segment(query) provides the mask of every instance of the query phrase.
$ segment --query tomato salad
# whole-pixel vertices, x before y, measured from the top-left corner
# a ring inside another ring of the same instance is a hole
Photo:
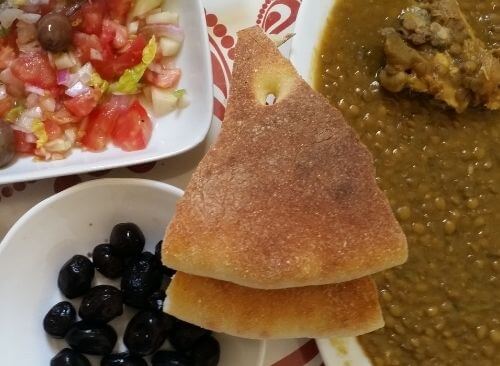
[[[169,11],[161,0],[0,0],[0,166],[8,164],[16,153],[29,154],[40,160],[64,159],[75,146],[91,151],[102,151],[110,142],[128,152],[146,148],[152,133],[152,122],[142,103],[149,101],[156,115],[163,115],[185,104],[184,90],[176,88],[181,76],[181,70],[175,66],[175,58],[181,47],[184,37],[182,29],[178,25],[178,14]]]

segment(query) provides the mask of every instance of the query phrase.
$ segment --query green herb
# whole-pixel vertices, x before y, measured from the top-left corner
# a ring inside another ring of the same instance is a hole
[[[15,123],[16,121],[25,109],[23,105],[17,105],[8,111],[4,118],[5,121],[11,123]]]
[[[179,89],[175,91],[174,90],[173,94],[177,99],[178,97],[178,99],[183,97],[187,93],[185,89]]]
[[[139,83],[145,72],[147,68],[153,61],[155,57],[157,51],[157,47],[155,37],[153,36],[146,47],[144,49],[142,55],[142,62],[139,64],[129,69],[126,69],[122,75],[119,80],[111,84],[110,87],[111,92],[115,93],[126,94],[136,94],[139,90]]]
[[[9,35],[10,31],[10,28],[6,28],[2,26],[0,26],[0,38],[4,38]]]

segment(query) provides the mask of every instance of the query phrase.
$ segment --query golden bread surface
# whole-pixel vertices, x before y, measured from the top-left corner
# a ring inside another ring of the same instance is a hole
[[[239,32],[230,94],[226,116],[218,140],[198,166],[167,230],[163,246],[162,259],[166,265],[186,273],[213,278],[255,288],[270,289],[318,285],[350,281],[402,263],[407,259],[406,239],[384,195],[377,186],[372,157],[339,112],[300,78],[291,64],[282,56],[269,38],[257,26]],[[266,98],[270,93],[278,97],[273,105],[265,105]]]
[[[168,288],[164,310],[175,317],[211,330],[241,337],[256,339],[289,338],[315,338],[357,336],[374,330],[384,326],[375,285],[371,278],[367,277],[344,283],[337,284],[273,290],[263,290],[248,288],[231,283],[177,272]]]

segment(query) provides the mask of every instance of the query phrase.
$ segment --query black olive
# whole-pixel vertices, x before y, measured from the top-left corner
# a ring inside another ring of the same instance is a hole
[[[139,356],[131,354],[127,352],[121,352],[123,353],[111,354],[103,357],[100,364],[102,366],[147,366],[147,362]]]
[[[117,254],[123,257],[128,257],[139,254],[143,251],[145,243],[145,239],[144,235],[140,229],[136,224],[132,223],[121,223],[114,226],[111,233],[110,238],[110,243],[113,248]]]
[[[155,255],[158,259],[161,263],[162,261],[161,257],[162,245],[163,241],[160,241],[156,244],[155,249]],[[175,270],[168,267],[164,265],[162,265],[162,269],[163,271],[167,276],[172,277],[176,272]]]
[[[15,155],[14,133],[10,125],[0,119],[0,167],[4,167],[11,162]]]
[[[143,355],[153,354],[164,342],[168,333],[172,328],[174,322],[174,318],[166,314],[157,311],[145,310],[137,313],[130,321],[126,328],[124,335],[124,342],[129,351],[134,354]]]
[[[112,286],[106,285],[100,285],[91,289],[83,298],[79,310],[79,314],[82,320],[99,322],[103,322],[105,323],[119,316],[123,313],[123,305],[122,294],[120,290]]]
[[[145,252],[131,259],[124,271],[121,281],[121,289],[123,293],[125,304],[138,308],[146,308],[148,304],[147,301],[148,297],[160,287],[162,280],[162,275],[161,264],[153,254],[148,252]]]
[[[116,255],[113,251],[113,247],[109,244],[100,244],[95,247],[93,251],[92,256],[93,262],[97,270],[105,276],[112,279],[120,277],[123,273],[124,268],[125,264],[123,258]]]
[[[38,23],[38,30],[37,28],[38,39],[41,45],[45,50],[53,52],[63,52],[67,50],[71,44],[72,40],[72,28],[71,23],[68,17],[62,14],[54,13],[48,13],[41,18]]]
[[[50,362],[50,366],[89,366],[91,365],[89,361],[86,357],[79,353],[69,348],[65,348],[52,358]]]
[[[74,324],[67,333],[65,337],[66,342],[75,350],[82,353],[94,355],[105,355],[111,353],[117,341],[117,335],[114,329],[110,325],[106,324],[82,321],[81,321]]]
[[[59,273],[58,280],[58,284],[59,288],[64,295],[70,299],[78,297],[86,293],[90,289],[92,280],[94,276],[94,267],[91,261],[87,258],[81,255],[75,255],[63,265]]]
[[[66,301],[58,303],[51,308],[45,316],[43,320],[43,326],[45,331],[50,335],[56,338],[64,338],[64,337],[69,329],[75,321],[76,317],[76,312],[74,306],[69,302]]]
[[[177,352],[173,351],[158,351],[152,358],[152,365],[155,366],[193,366],[192,362],[185,356]]]
[[[164,291],[157,291],[148,297],[148,307],[149,309],[159,311],[163,311],[163,306],[166,295]]]
[[[193,346],[189,352],[189,356],[193,362],[193,366],[217,366],[220,358],[220,346],[218,341],[210,335],[205,335],[198,340]]]
[[[210,331],[197,326],[177,319],[172,330],[168,333],[168,339],[173,347],[177,350],[183,352],[189,351],[198,340],[203,336],[211,334]]]

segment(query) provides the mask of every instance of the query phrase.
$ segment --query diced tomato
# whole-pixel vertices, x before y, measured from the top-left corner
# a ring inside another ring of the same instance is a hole
[[[77,56],[82,63],[91,62],[94,67],[101,77],[109,81],[113,81],[123,74],[125,70],[134,66],[140,63],[142,59],[142,53],[146,43],[145,38],[141,35],[132,40],[128,41],[125,52],[113,54],[111,43],[114,37],[114,31],[110,28],[105,27],[100,38],[95,35],[90,35],[79,32],[76,32],[73,37],[73,42],[77,50]],[[97,50],[102,56],[103,60],[91,60],[91,49]]]
[[[142,54],[143,50],[146,45],[146,39],[141,35],[128,42],[126,52],[114,55],[113,59],[106,59],[103,61],[91,61],[94,67],[101,77],[109,81],[115,80],[122,75],[125,70],[134,66],[140,63],[142,59]]]
[[[26,134],[20,131],[14,130],[14,134],[15,148],[16,152],[20,153],[33,154],[35,150],[36,146],[36,144],[27,142],[26,135]]]
[[[127,111],[119,116],[116,122],[115,127],[112,133],[112,139],[114,144],[126,151],[135,151],[144,149],[147,145],[151,137],[152,131],[152,123],[147,113],[140,103],[136,100]]]
[[[7,112],[14,107],[14,100],[12,97],[8,96],[6,96],[6,97],[0,100],[0,118],[4,117]]]
[[[72,18],[72,23],[77,24],[76,28],[80,31],[89,34],[101,35],[102,24],[105,13],[105,3],[101,1],[94,1],[92,2],[86,2],[76,13]]]
[[[101,93],[96,89],[91,89],[86,93],[81,95],[64,101],[63,103],[66,108],[74,115],[78,117],[84,117],[91,113],[93,109],[97,106]]]
[[[42,51],[37,52],[21,53],[11,66],[12,73],[19,79],[29,84],[45,89],[49,89],[57,86],[56,73],[50,63],[46,53]]]
[[[147,81],[153,85],[158,87],[167,89],[175,87],[178,83],[181,77],[181,70],[177,68],[169,69],[160,72],[160,73],[152,71],[148,69],[144,76]]]
[[[65,107],[61,107],[60,109],[55,112],[51,113],[45,113],[44,117],[46,119],[44,120],[49,120],[59,125],[65,125],[79,122],[82,119],[79,117],[77,117],[69,112]]]
[[[111,46],[116,34],[116,30],[113,26],[113,22],[112,22],[108,20],[104,20],[103,25],[102,31],[100,36],[100,40],[102,44],[105,44]]]
[[[126,46],[129,40],[129,36],[127,28],[115,21],[106,18],[103,22],[103,28],[102,32],[101,37],[102,42],[111,46],[116,49],[120,49]]]
[[[60,125],[51,120],[45,120],[44,123],[45,130],[47,134],[49,141],[55,140],[55,139],[59,138],[63,134],[63,130]]]
[[[8,67],[13,62],[16,57],[16,54],[15,49],[9,46],[4,46],[6,47],[0,47],[0,69],[4,69]]]
[[[129,109],[130,103],[130,98],[126,96],[112,96],[109,100],[95,108],[89,116],[88,118],[86,131],[81,141],[83,146],[92,151],[100,151],[104,149],[109,141],[117,119],[120,114]]]
[[[111,19],[119,21],[121,24],[125,21],[128,14],[131,8],[132,2],[132,0],[107,0],[109,14],[111,18]]]

